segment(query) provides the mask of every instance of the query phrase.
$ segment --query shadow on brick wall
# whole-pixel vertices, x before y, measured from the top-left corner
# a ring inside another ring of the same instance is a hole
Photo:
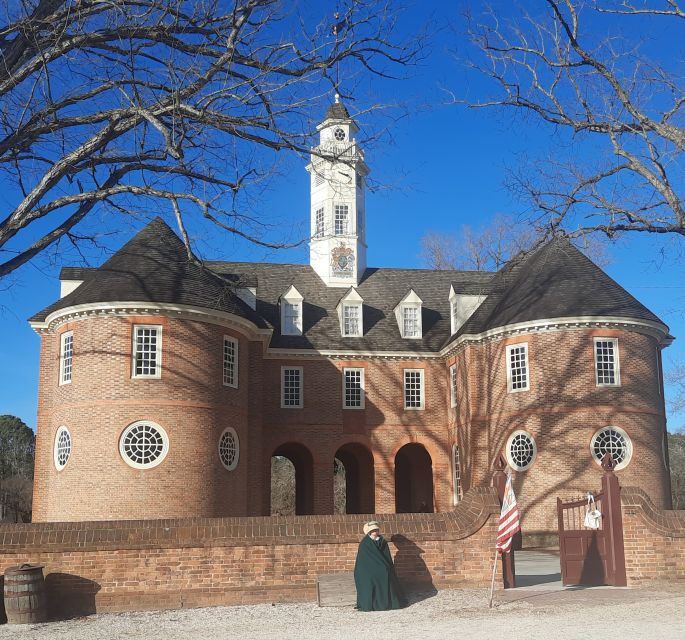
[[[64,573],[49,573],[45,579],[49,619],[56,620],[72,618],[96,613],[96,595],[101,587],[97,582],[76,575]]]
[[[394,534],[391,539],[392,543],[398,548],[394,560],[396,573],[411,604],[438,594],[429,570],[421,555],[425,551],[402,534]]]

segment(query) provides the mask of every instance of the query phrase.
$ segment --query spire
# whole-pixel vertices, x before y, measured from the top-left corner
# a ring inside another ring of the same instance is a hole
[[[325,116],[326,120],[332,119],[339,120],[349,120],[350,118],[349,113],[344,104],[340,102],[340,96],[336,92],[335,97],[335,102],[329,106]]]

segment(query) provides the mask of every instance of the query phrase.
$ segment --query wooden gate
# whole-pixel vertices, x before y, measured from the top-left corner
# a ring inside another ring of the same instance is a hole
[[[597,507],[602,514],[600,528],[596,530],[585,528],[584,521],[587,505],[587,498],[565,502],[557,497],[557,504],[562,582],[565,585],[601,585],[626,586],[626,579],[620,495],[620,485],[613,471],[615,464],[611,455],[607,453],[602,462],[604,473],[602,480],[602,490],[595,498]]]

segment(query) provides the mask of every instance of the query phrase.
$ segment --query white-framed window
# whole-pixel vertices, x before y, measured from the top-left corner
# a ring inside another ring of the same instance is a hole
[[[596,386],[620,386],[619,355],[617,338],[594,338],[596,382]]]
[[[234,338],[228,336],[224,336],[223,341],[223,385],[235,388],[238,388],[238,364],[239,342]]]
[[[450,307],[451,329],[451,334],[455,334],[459,327],[458,308],[457,302],[456,298],[450,301]]]
[[[528,343],[520,343],[506,346],[507,372],[507,376],[508,392],[524,391],[529,389]]]
[[[403,325],[403,338],[416,338],[420,337],[420,308],[413,306],[404,306],[402,311]]]
[[[315,215],[315,222],[314,237],[320,238],[324,236],[325,228],[325,211],[324,207],[316,208]]]
[[[364,368],[343,368],[343,408],[348,409],[364,409],[365,405],[365,372]]]
[[[336,204],[334,207],[334,223],[335,235],[344,235],[348,233],[348,224],[349,206],[345,204]]]
[[[239,441],[237,433],[232,427],[227,427],[223,432],[219,440],[218,447],[219,458],[222,464],[228,471],[232,471],[237,467],[239,460]]]
[[[463,489],[461,481],[460,449],[457,444],[453,444],[452,451],[453,477],[453,504],[456,506],[461,500],[463,496]]]
[[[361,326],[362,305],[358,304],[343,304],[343,336],[350,337],[358,337],[362,335]]]
[[[457,401],[457,368],[456,364],[452,364],[449,369],[450,383],[450,407],[456,407]]]
[[[61,385],[71,383],[72,379],[73,359],[73,332],[64,332],[60,338],[60,369],[59,384]]]
[[[130,466],[137,469],[148,469],[158,466],[165,458],[169,449],[169,441],[165,430],[159,425],[151,421],[142,420],[132,423],[122,432],[119,443],[119,449],[122,459]]]
[[[404,369],[404,408],[408,410],[419,410],[424,409],[424,369]]]
[[[281,367],[281,408],[303,408],[303,367]]]
[[[55,467],[60,472],[66,465],[70,457],[72,446],[72,441],[70,433],[67,427],[61,426],[57,431],[55,438],[53,456]]]
[[[162,327],[153,325],[134,325],[133,336],[133,350],[132,377],[137,378],[159,378],[161,374],[161,357]]]
[[[593,458],[599,465],[607,452],[611,454],[616,465],[615,469],[618,470],[625,468],[629,463],[632,457],[633,451],[632,442],[626,431],[621,428],[614,426],[609,426],[601,429],[596,432],[591,440],[590,447]]]
[[[530,468],[534,461],[537,453],[536,443],[530,434],[522,430],[516,430],[509,437],[506,446],[506,454],[509,465],[516,471],[524,471]]]
[[[302,335],[303,320],[302,315],[303,297],[294,286],[290,286],[288,290],[280,297],[281,321],[281,331],[282,335]]]

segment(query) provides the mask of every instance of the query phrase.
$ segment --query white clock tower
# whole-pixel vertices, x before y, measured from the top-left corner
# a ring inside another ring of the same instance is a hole
[[[359,130],[336,94],[335,103],[330,106],[322,123],[317,126],[320,137],[318,146],[314,147],[307,170],[311,176],[311,223],[310,264],[327,286],[335,287],[357,286],[366,268],[365,208],[364,195],[366,177],[369,171],[364,161],[363,153],[356,143],[353,135]]]

